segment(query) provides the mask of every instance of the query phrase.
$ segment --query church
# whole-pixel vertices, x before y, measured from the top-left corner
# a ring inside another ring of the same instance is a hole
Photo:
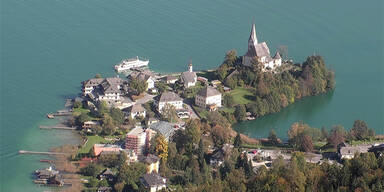
[[[243,56],[242,60],[242,64],[246,66],[252,66],[252,61],[254,58],[258,58],[260,64],[262,64],[263,68],[262,70],[265,71],[270,70],[274,70],[276,67],[281,66],[282,60],[281,56],[280,56],[279,52],[276,52],[275,56],[272,58],[270,54],[270,51],[266,43],[267,42],[258,43],[258,40],[256,36],[255,24],[253,24],[252,27],[250,36],[248,42],[248,49],[247,53]]]

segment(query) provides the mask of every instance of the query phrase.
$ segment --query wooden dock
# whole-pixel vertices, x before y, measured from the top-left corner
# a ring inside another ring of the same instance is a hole
[[[66,153],[51,152],[47,152],[31,151],[23,150],[19,150],[19,154],[30,154],[45,155],[65,155]]]
[[[78,128],[74,127],[60,126],[39,126],[40,129],[55,129],[70,130],[75,130]]]

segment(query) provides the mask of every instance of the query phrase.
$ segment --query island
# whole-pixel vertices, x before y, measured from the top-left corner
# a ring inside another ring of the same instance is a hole
[[[297,122],[287,129],[288,140],[279,139],[273,129],[267,138],[257,139],[248,137],[232,130],[231,126],[238,121],[254,120],[268,114],[275,113],[302,98],[327,93],[335,88],[334,72],[326,67],[324,59],[318,55],[309,56],[303,63],[295,63],[287,58],[285,47],[279,47],[272,58],[266,41],[259,43],[256,34],[256,28],[253,23],[248,42],[248,51],[242,56],[237,56],[236,50],[231,50],[226,53],[223,63],[216,69],[203,71],[194,71],[192,61],[186,64],[186,71],[174,74],[159,74],[148,69],[135,68],[130,71],[126,78],[114,77],[103,77],[99,74],[82,82],[81,94],[71,100],[67,111],[62,113],[49,114],[49,119],[61,114],[67,114],[63,128],[76,130],[84,141],[78,146],[62,146],[52,150],[53,160],[46,160],[55,167],[37,171],[37,183],[61,186],[70,191],[212,191],[382,191],[384,187],[384,137],[375,134],[365,121],[357,120],[348,132],[340,125],[336,125],[330,129],[313,127],[303,122]],[[68,178],[68,173],[73,175]]]

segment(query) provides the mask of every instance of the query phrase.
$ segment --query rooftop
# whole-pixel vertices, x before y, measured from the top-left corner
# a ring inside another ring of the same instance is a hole
[[[145,131],[142,127],[138,126],[136,127],[130,131],[127,135],[128,136],[136,136],[145,132]]]
[[[191,82],[195,82],[195,78],[197,78],[197,76],[195,72],[191,72],[187,71],[185,72],[183,72],[181,76],[181,78],[184,82],[188,83]]]
[[[171,92],[165,92],[163,93],[162,93],[160,97],[159,102],[166,102],[177,101],[181,101],[183,100],[180,96],[175,93]]]
[[[164,185],[166,184],[166,180],[165,178],[160,176],[159,174],[155,173],[152,173],[148,174],[144,174],[143,177],[144,184],[146,184],[148,186],[153,186]]]
[[[157,122],[150,125],[150,129],[154,130],[154,131],[158,132],[168,139],[173,135],[174,131],[174,124],[164,121],[159,121],[161,122]]]
[[[206,87],[199,91],[197,95],[204,97],[209,97],[219,95],[221,95],[221,93],[217,90],[214,88],[210,86],[206,86]]]

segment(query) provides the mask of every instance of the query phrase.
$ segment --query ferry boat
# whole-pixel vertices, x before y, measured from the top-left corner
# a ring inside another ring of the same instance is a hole
[[[123,60],[122,62],[117,65],[115,65],[115,70],[118,72],[120,72],[128,70],[135,68],[137,68],[144,67],[148,65],[149,61],[148,59],[140,59],[137,55],[136,57],[128,59]]]

